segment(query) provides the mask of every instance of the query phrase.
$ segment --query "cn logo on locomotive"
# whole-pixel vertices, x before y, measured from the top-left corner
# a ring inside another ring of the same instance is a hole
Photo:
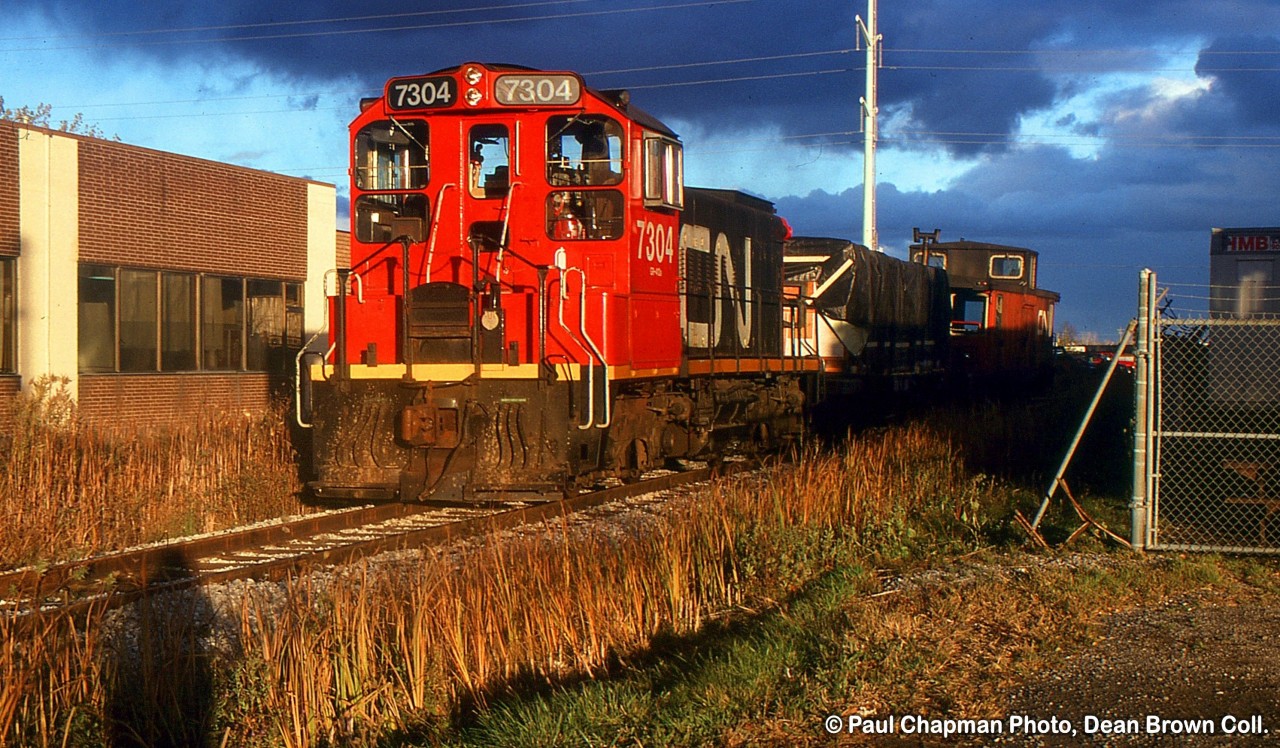
[[[681,321],[687,347],[714,348],[720,346],[724,324],[724,307],[727,303],[732,309],[739,344],[744,350],[750,347],[752,336],[752,296],[751,271],[752,239],[744,236],[741,252],[733,252],[726,233],[717,233],[713,245],[711,228],[687,224],[681,227],[680,242],[682,257],[686,263],[684,291],[681,295]],[[741,258],[742,272],[738,272],[734,260],[735,253]],[[707,255],[702,258],[692,252]]]

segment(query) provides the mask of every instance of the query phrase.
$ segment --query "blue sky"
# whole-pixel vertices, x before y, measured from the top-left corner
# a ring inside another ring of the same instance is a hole
[[[690,185],[743,189],[775,201],[799,234],[861,237],[862,153],[857,109],[865,75],[853,16],[866,14],[865,0],[439,0],[428,2],[175,3],[150,0],[8,0],[0,8],[0,94],[8,107],[49,103],[55,123],[76,115],[129,143],[335,183],[346,192],[345,128],[363,96],[376,95],[387,78],[479,60],[579,71],[594,87],[631,89],[633,100],[683,134]],[[1109,339],[1134,314],[1138,269],[1152,266],[1166,282],[1207,283],[1209,228],[1216,226],[1280,225],[1280,2],[1256,0],[1078,0],[919,0],[882,3],[881,148],[878,164],[879,233],[885,251],[902,256],[913,226],[942,229],[942,240],[965,238],[1031,247],[1042,252],[1041,285],[1063,293],[1058,320]]]

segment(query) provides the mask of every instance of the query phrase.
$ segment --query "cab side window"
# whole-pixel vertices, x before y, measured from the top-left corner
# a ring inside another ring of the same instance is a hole
[[[547,180],[551,186],[603,186],[620,184],[623,178],[622,129],[618,123],[608,118],[595,116],[560,116],[549,119],[547,129]]]

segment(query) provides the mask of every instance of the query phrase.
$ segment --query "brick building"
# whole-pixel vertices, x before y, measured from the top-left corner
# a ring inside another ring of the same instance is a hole
[[[336,197],[331,185],[8,122],[0,122],[0,400],[43,375],[65,376],[84,416],[105,421],[168,419],[207,405],[255,410],[266,405],[298,347],[324,323],[323,274],[335,265]]]

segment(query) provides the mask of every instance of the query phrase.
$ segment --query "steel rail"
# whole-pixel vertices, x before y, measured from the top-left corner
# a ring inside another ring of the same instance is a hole
[[[0,607],[0,617],[18,618],[31,625],[49,615],[85,616],[91,611],[120,607],[150,596],[243,579],[280,580],[312,568],[345,564],[385,552],[440,545],[554,519],[641,494],[662,491],[758,467],[758,461],[732,463],[660,475],[634,483],[594,491],[562,499],[511,508],[489,505],[387,504],[301,518],[294,521],[141,548],[38,569],[23,569],[0,574]],[[385,527],[389,522],[451,511],[477,513],[471,517],[441,521],[425,526]]]

